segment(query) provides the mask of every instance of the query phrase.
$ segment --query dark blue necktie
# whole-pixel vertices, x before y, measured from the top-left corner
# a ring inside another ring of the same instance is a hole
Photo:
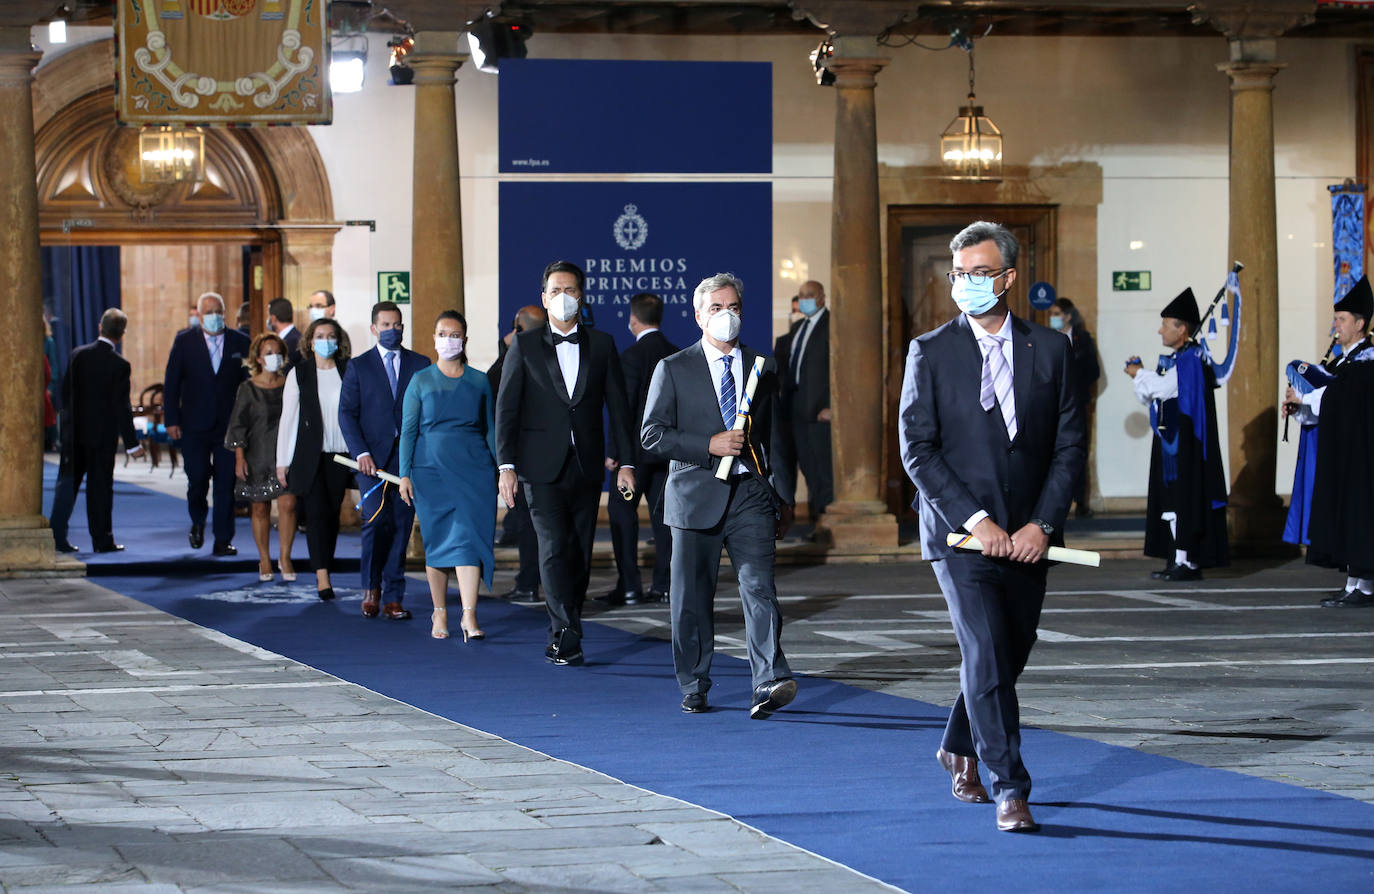
[[[732,355],[726,355],[721,358],[724,365],[720,385],[720,402],[722,417],[727,430],[733,428],[737,411],[736,385],[731,371]]]
[[[396,367],[396,362],[397,352],[390,352],[386,354],[386,362],[385,364],[391,392],[394,399],[396,395],[398,384],[398,375]]]

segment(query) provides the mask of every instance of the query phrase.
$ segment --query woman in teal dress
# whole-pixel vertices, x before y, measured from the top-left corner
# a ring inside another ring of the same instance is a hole
[[[484,638],[475,618],[479,579],[491,589],[494,560],[493,544],[497,499],[492,390],[485,374],[467,365],[464,349],[467,327],[464,317],[456,311],[444,311],[436,320],[434,336],[439,362],[414,375],[406,391],[400,440],[400,496],[417,510],[425,553],[426,571],[434,609],[432,635],[436,638],[448,638],[447,611],[448,568],[455,569],[463,612],[460,624],[465,640]]]

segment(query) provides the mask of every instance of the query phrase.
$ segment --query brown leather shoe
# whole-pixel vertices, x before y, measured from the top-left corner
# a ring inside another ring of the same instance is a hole
[[[1006,799],[998,804],[996,821],[998,830],[1008,832],[1037,832],[1040,827],[1034,820],[1029,810],[1027,801],[1023,799]]]
[[[940,764],[952,776],[952,792],[955,798],[966,803],[992,803],[979,777],[976,758],[952,754],[940,748],[935,755]]]
[[[368,618],[375,618],[379,614],[381,591],[380,589],[369,589],[365,591],[365,597],[362,604],[362,614]]]
[[[401,603],[397,602],[390,602],[382,606],[382,613],[385,618],[392,620],[407,620],[412,618],[411,612],[402,607]]]

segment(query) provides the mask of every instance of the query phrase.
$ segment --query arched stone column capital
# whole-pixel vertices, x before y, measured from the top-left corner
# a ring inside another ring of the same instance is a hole
[[[1256,91],[1272,91],[1274,87],[1274,76],[1288,66],[1282,63],[1229,62],[1217,64],[1217,70],[1229,75],[1232,92]]]
[[[827,67],[835,76],[836,80],[834,86],[840,89],[874,89],[877,84],[877,74],[888,63],[889,59],[877,57],[859,58],[838,56],[827,62]]]
[[[451,87],[456,81],[457,70],[471,58],[465,54],[430,54],[417,55],[412,54],[407,57],[406,63],[414,72],[413,84],[418,87],[438,86],[443,87]]]
[[[0,88],[29,87],[33,81],[33,71],[42,56],[41,52],[33,48],[29,36],[29,28],[0,28]]]

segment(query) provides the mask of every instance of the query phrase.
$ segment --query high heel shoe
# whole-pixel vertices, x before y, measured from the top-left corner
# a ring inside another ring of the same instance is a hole
[[[445,639],[449,637],[449,632],[447,624],[447,612],[446,608],[434,608],[432,616],[432,637],[436,639]]]
[[[481,640],[485,638],[485,633],[478,627],[469,628],[466,623],[466,616],[470,613],[474,615],[474,625],[475,623],[475,608],[462,608],[463,617],[460,621],[460,627],[463,633],[464,643],[470,639],[475,640]]]
[[[288,583],[295,582],[297,578],[297,575],[294,569],[281,568],[281,576],[283,581]]]
[[[274,575],[271,569],[271,565],[269,561],[266,572],[262,570],[262,565],[259,566],[259,582],[270,582],[274,580]]]

